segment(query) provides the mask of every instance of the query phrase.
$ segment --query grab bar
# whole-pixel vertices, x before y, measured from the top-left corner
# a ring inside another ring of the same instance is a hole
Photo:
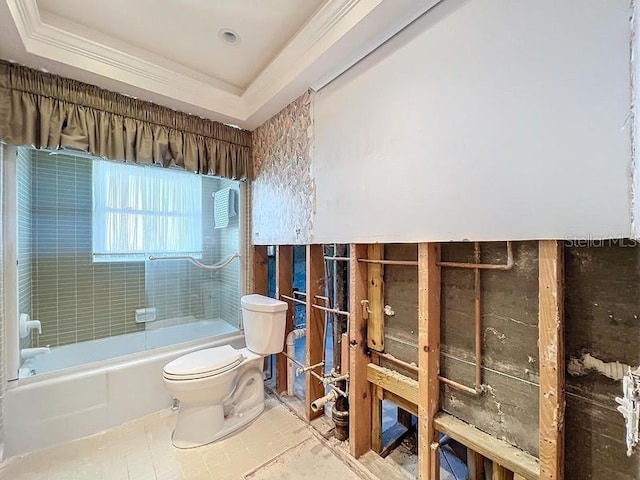
[[[240,257],[242,255],[239,253],[235,253],[229,257],[225,260],[218,264],[214,265],[206,265],[200,262],[195,258],[191,256],[150,256],[148,257],[150,261],[165,260],[187,260],[199,267],[206,270],[217,270],[225,267],[235,259]]]

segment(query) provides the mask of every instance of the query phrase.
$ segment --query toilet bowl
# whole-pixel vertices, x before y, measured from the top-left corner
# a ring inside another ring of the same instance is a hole
[[[213,442],[231,434],[257,418],[264,409],[263,357],[283,350],[287,303],[259,295],[242,296],[243,319],[247,348],[237,349],[229,345],[199,350],[177,358],[164,367],[163,376],[165,387],[180,403],[172,439],[173,445],[179,448],[192,448]]]

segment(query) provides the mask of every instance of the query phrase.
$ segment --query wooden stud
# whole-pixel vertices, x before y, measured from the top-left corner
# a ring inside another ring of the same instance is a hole
[[[267,246],[261,245],[255,245],[253,252],[253,292],[259,294],[267,296],[268,292],[268,265]]]
[[[493,461],[492,470],[492,480],[514,480],[514,474],[504,467]]]
[[[324,348],[323,342],[324,334],[324,312],[312,307],[316,295],[325,296],[325,269],[323,245],[307,245],[306,272],[306,291],[307,295],[306,314],[306,365],[316,365],[322,361]],[[305,409],[306,419],[311,420],[322,415],[323,411],[312,412],[311,403],[317,399],[325,395],[324,385],[308,371],[306,377],[306,390]],[[322,375],[324,368],[318,367],[313,370],[318,374]]]
[[[554,240],[539,241],[539,350],[540,372],[539,409],[539,444],[540,476],[541,480],[562,480],[564,476],[564,420],[565,402],[564,393],[565,383],[564,352],[564,252],[562,242]]]
[[[513,480],[527,480],[526,478],[520,475],[516,474],[514,474]]]
[[[292,296],[293,270],[293,247],[290,245],[281,245],[276,247],[276,298],[285,301],[289,304],[287,314],[285,333],[285,340],[287,334],[293,330],[294,326],[295,303],[281,298],[281,294]],[[288,359],[282,354],[278,354],[277,359],[276,387],[278,394],[287,391],[287,367]]]
[[[350,244],[350,252],[349,323],[349,410],[350,414],[349,431],[349,444],[351,456],[358,458],[371,449],[372,427],[371,423],[372,413],[372,395],[371,386],[367,379],[367,366],[370,362],[367,346],[366,335],[367,326],[363,314],[362,300],[366,300],[367,290],[367,268],[366,264],[358,262],[357,258],[367,257],[367,245]]]
[[[375,384],[373,387],[373,394],[372,417],[371,421],[372,429],[371,449],[378,454],[382,452],[382,438],[383,430],[382,426],[383,414],[382,409],[383,389]]]
[[[340,345],[342,350],[341,357],[341,374],[349,374],[349,345],[348,332],[341,334],[341,341]]]
[[[397,419],[398,423],[402,425],[406,428],[409,429],[413,427],[413,415],[408,411],[398,406],[397,413]]]
[[[368,290],[367,297],[369,301],[368,328],[368,346],[371,350],[384,351],[384,284],[383,280],[384,268],[383,264],[369,263],[367,268],[368,272]],[[368,259],[380,260],[384,259],[384,244],[372,244],[368,246]]]
[[[438,435],[433,422],[435,416],[439,410],[439,382],[438,378],[440,357],[440,307],[441,287],[440,268],[437,264],[440,260],[440,245],[436,243],[421,243],[418,247],[419,270],[418,275],[418,319],[419,391],[419,400],[418,471],[419,480],[439,480],[439,466]]]
[[[468,479],[471,480],[484,480],[484,457],[470,448],[467,448],[467,457]]]

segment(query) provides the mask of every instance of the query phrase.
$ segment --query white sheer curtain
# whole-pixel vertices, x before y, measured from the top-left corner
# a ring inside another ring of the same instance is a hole
[[[94,261],[111,261],[144,260],[145,254],[187,254],[200,257],[202,249],[202,180],[197,174],[154,167],[147,167],[107,161],[93,161],[93,249]]]

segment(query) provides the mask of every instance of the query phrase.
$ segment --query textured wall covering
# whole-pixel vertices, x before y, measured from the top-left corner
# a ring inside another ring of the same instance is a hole
[[[312,117],[312,96],[308,91],[253,132],[253,156],[254,178],[252,185],[252,243],[264,245],[275,244],[301,244],[310,243],[315,199],[315,188],[311,173],[312,141],[313,128]]]

